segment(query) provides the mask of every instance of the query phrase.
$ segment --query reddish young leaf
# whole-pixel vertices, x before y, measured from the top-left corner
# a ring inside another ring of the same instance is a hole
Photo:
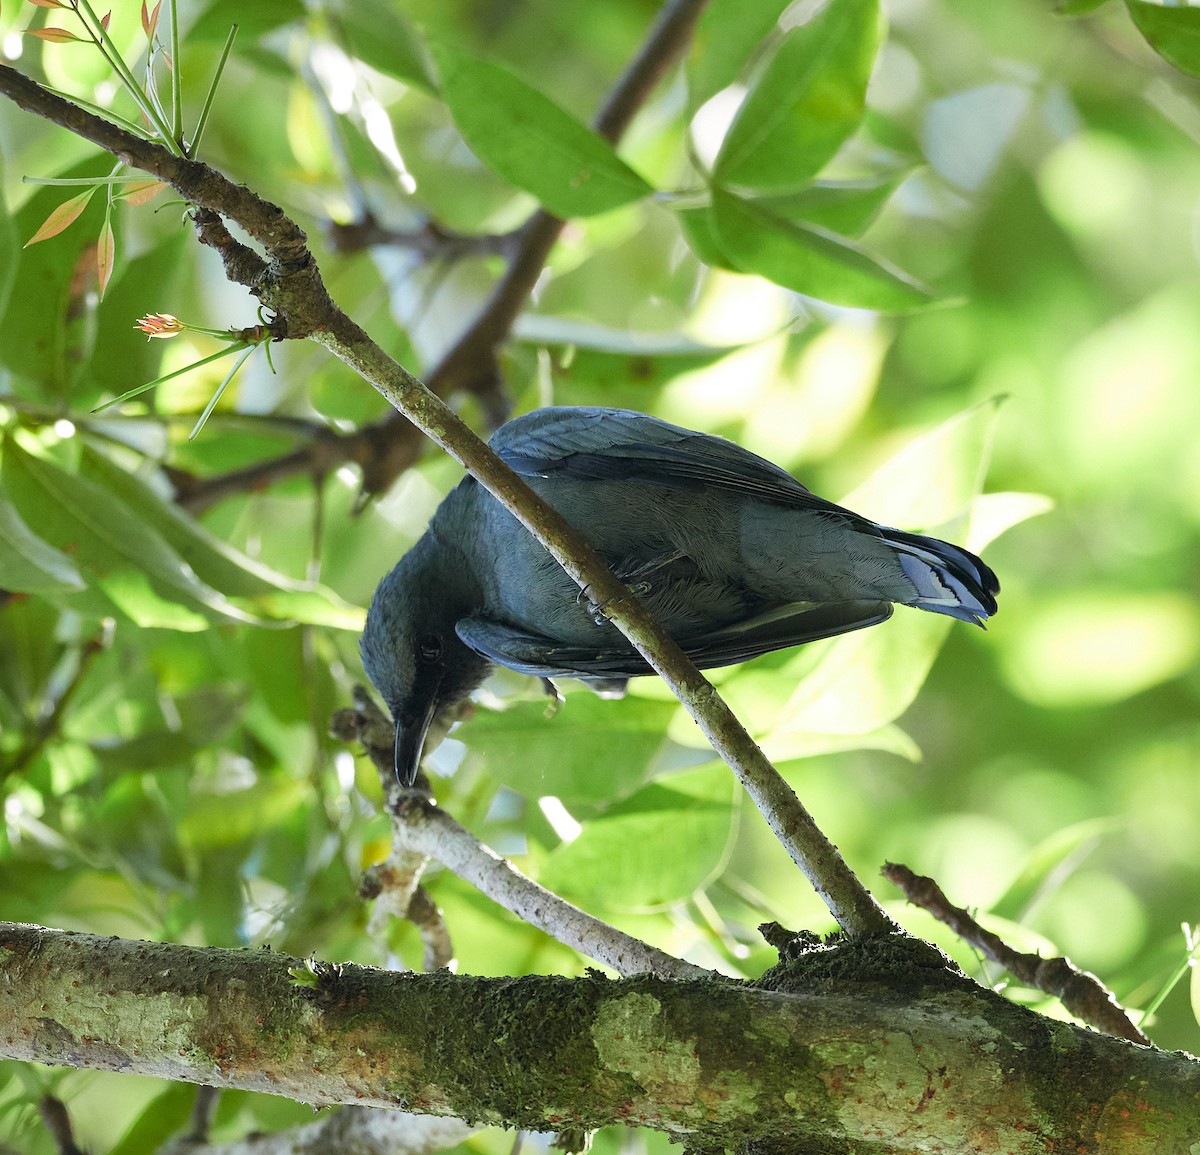
[[[52,43],[63,43],[75,41],[84,42],[83,38],[64,29],[56,28],[44,28],[46,29],[26,30],[27,34]]]
[[[115,252],[115,240],[110,221],[106,219],[97,242],[97,269],[100,299],[103,299],[105,293],[113,271]]]
[[[120,198],[132,206],[139,206],[149,201],[167,186],[165,182],[157,181],[139,181],[125,186],[124,191],[120,194]]]
[[[55,236],[64,231],[79,217],[96,191],[95,186],[61,204],[52,211],[37,231],[26,243],[23,247],[27,247]]]
[[[156,32],[161,6],[161,0],[158,0],[149,14],[144,20],[144,25],[148,39],[152,39]],[[144,2],[143,4],[143,14],[146,11]]]

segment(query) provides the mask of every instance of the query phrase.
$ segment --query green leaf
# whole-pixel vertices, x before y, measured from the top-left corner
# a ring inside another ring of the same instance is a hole
[[[358,631],[363,627],[363,610],[343,601],[329,589],[297,581],[254,561],[214,535],[171,502],[162,498],[151,486],[122,469],[111,458],[85,443],[81,458],[80,473],[139,512],[143,522],[154,530],[191,568],[198,578],[238,605],[262,617]]]
[[[714,165],[714,178],[719,184],[760,189],[787,189],[802,186],[829,161],[860,124],[864,112],[866,90],[881,37],[881,19],[877,0],[829,0],[829,4],[807,23],[787,31],[751,87],[726,136]]]
[[[1084,820],[1052,833],[1030,852],[1018,876],[991,908],[991,915],[1020,922],[1025,918],[1030,907],[1051,886],[1058,885],[1092,853],[1103,838],[1119,831],[1122,823],[1111,816]]]
[[[930,303],[931,293],[898,269],[869,254],[852,242],[818,227],[804,225],[774,217],[751,203],[714,187],[711,208],[713,231],[721,248],[731,262],[743,272],[757,274],[793,291],[838,305],[898,312]]]
[[[16,275],[19,248],[17,234],[11,214],[6,204],[3,191],[4,185],[4,166],[0,162],[0,317],[4,316],[8,305],[9,297]]]
[[[1179,70],[1200,77],[1200,7],[1168,7],[1145,0],[1125,0],[1132,21],[1154,50]]]
[[[335,17],[339,21],[347,48],[355,56],[376,71],[417,87],[434,96],[437,88],[422,41],[406,16],[389,0],[338,0],[333,7]]]
[[[206,628],[208,618],[225,621],[255,621],[198,578],[194,571],[143,519],[135,509],[90,479],[69,472],[50,460],[27,453],[9,437],[4,446],[3,477],[5,488],[27,520],[35,517],[41,533],[61,549],[69,549],[87,578],[141,626],[194,630]]]
[[[714,228],[713,213],[709,207],[676,210],[676,214],[687,242],[695,255],[705,264],[712,268],[717,268],[735,272],[740,271],[723,250]]]
[[[1058,13],[1067,16],[1074,16],[1085,15],[1097,10],[1109,0],[1056,0],[1055,8]]]
[[[888,176],[856,181],[816,181],[797,192],[751,198],[754,204],[774,216],[815,225],[844,236],[856,237],[866,230],[911,170],[905,170]]]
[[[838,503],[883,524],[909,530],[929,530],[962,519],[981,488],[987,471],[993,435],[1004,398],[999,395],[973,405],[909,441]]]
[[[277,775],[238,791],[216,794],[196,794],[179,825],[179,837],[184,843],[195,848],[224,847],[258,837],[286,821],[309,796],[310,788],[305,782]]]
[[[97,233],[103,219],[103,198],[93,198],[77,226],[61,237],[16,252],[0,276],[12,283],[6,310],[0,322],[0,330],[7,338],[0,341],[0,365],[11,370],[16,381],[36,382],[38,401],[61,397],[68,379],[68,349],[71,315],[80,311],[72,307],[72,294],[77,260]],[[61,187],[41,186],[23,204],[14,218],[16,235],[28,239],[63,199]],[[95,159],[56,172],[56,176],[74,179],[96,174]]]
[[[719,91],[736,81],[746,66],[757,45],[770,33],[783,11],[789,6],[790,0],[711,0],[697,23],[687,63],[688,93],[689,108],[695,109]]]
[[[471,757],[491,776],[529,798],[553,794],[568,804],[604,801],[622,796],[646,780],[651,760],[662,746],[664,729],[675,708],[674,703],[632,698],[619,702],[604,701],[589,692],[571,693],[565,705],[548,718],[546,703],[524,702],[499,712],[479,712],[454,732],[471,750]]]
[[[78,570],[68,556],[47,543],[33,533],[12,504],[0,492],[0,589],[21,592],[41,593],[50,588],[82,589],[85,584]]]
[[[650,195],[655,190],[621,159],[601,137],[505,67],[442,47],[433,49],[441,81],[442,94],[467,144],[486,165],[517,187],[531,193],[552,212],[565,217],[594,215]]]
[[[168,1084],[162,1091],[147,1103],[122,1136],[119,1142],[109,1149],[109,1155],[142,1155],[146,1152],[158,1150],[187,1125],[195,1100],[195,1089],[185,1084]]]
[[[187,40],[213,39],[224,41],[232,24],[238,24],[241,38],[256,38],[286,24],[304,20],[307,12],[303,0],[257,0],[251,5],[242,0],[213,0],[185,32]]]
[[[705,767],[670,776],[649,785],[587,823],[574,841],[559,846],[548,856],[538,878],[548,888],[586,904],[628,911],[648,911],[687,899],[714,879],[723,867],[735,828],[739,795],[737,784],[724,764],[710,764]]]
[[[89,409],[104,396],[158,376],[166,341],[150,339],[133,325],[133,319],[157,310],[165,300],[169,300],[189,264],[195,243],[182,228],[169,234],[153,247],[130,260],[124,260],[105,297],[105,323],[98,324],[92,354],[71,393],[72,406],[78,409]]]

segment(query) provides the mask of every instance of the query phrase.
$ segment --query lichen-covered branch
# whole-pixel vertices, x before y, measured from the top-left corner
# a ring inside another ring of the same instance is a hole
[[[748,1142],[808,1150],[1057,1152],[1117,1154],[1186,1151],[1200,1132],[1200,1063],[1043,1018],[968,982],[900,936],[881,936],[810,952],[768,974],[769,990],[721,980],[502,978],[396,973],[352,965],[306,964],[270,951],[199,949],[0,924],[0,1057],[150,1074],[179,1080],[272,1092],[309,1102],[391,1107],[539,1130],[624,1124],[659,1129],[693,1147],[743,1146]]]

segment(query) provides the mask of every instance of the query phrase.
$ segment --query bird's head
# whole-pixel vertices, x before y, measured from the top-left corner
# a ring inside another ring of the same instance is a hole
[[[360,645],[364,668],[391,712],[395,726],[395,773],[402,784],[411,785],[415,779],[426,737],[432,723],[441,714],[464,700],[486,677],[491,664],[463,644],[455,632],[455,622],[480,607],[472,605],[461,565],[450,564],[439,543],[427,534],[394,568],[378,586],[369,610]]]

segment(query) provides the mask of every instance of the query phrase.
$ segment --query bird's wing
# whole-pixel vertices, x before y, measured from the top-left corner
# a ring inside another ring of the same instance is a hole
[[[688,430],[631,410],[590,407],[557,407],[533,411],[502,426],[491,438],[492,449],[516,472],[525,476],[566,477],[582,480],[632,480],[675,489],[725,489],[775,503],[815,509],[861,521],[856,515],[814,495],[783,469],[725,439]]]
[[[702,669],[734,664],[771,652],[877,624],[892,615],[891,603],[876,601],[850,601],[825,604],[801,603],[784,606],[697,638],[681,640],[680,644],[690,658]],[[456,623],[456,633],[467,646],[489,660],[516,671],[541,677],[625,678],[653,673],[642,657],[630,647],[567,645],[543,635],[483,618],[465,618]]]

